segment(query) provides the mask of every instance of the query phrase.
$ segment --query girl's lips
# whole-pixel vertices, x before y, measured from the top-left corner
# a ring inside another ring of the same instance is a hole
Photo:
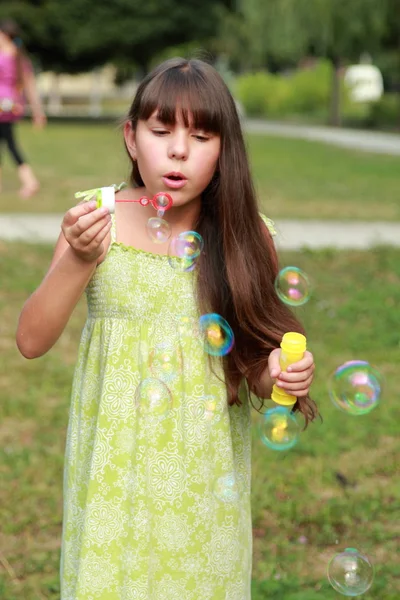
[[[162,180],[165,185],[171,189],[179,189],[183,187],[187,182],[187,180],[185,179],[173,179],[163,175]]]

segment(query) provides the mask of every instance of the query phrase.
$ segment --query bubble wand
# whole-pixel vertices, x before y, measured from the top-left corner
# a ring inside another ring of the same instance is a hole
[[[147,225],[147,230],[150,237],[155,243],[163,243],[168,240],[171,234],[170,224],[162,218],[167,210],[174,204],[172,198],[168,193],[160,192],[155,194],[153,198],[148,198],[147,196],[143,196],[138,199],[122,199],[116,198],[116,193],[127,186],[125,182],[117,186],[114,184],[109,186],[82,191],[75,193],[75,199],[83,199],[83,202],[94,200],[96,201],[97,208],[106,207],[111,214],[115,213],[115,203],[124,203],[137,202],[144,206],[151,204],[157,212],[157,217],[149,218]]]

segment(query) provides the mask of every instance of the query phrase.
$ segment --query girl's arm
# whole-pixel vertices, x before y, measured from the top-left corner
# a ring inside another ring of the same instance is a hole
[[[32,111],[32,117],[35,125],[42,126],[46,124],[46,117],[43,108],[40,96],[37,89],[35,77],[31,63],[27,63],[23,69],[23,82],[24,90]]]
[[[96,209],[95,203],[85,203],[70,210],[64,217],[61,234],[57,243],[53,259],[48,272],[40,286],[27,300],[20,315],[16,337],[17,345],[22,355],[28,358],[35,358],[44,355],[60,337],[74,309],[99,263],[105,255],[104,241],[109,232],[111,225],[109,214],[102,209]]]

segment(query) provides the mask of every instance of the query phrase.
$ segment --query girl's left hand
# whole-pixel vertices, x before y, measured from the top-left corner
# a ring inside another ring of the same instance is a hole
[[[275,383],[287,392],[297,397],[302,397],[307,396],[314,376],[315,365],[313,356],[311,352],[306,351],[303,358],[299,361],[290,365],[286,371],[281,371],[279,361],[281,349],[277,348],[271,352],[268,362],[269,372],[271,379],[276,379]]]

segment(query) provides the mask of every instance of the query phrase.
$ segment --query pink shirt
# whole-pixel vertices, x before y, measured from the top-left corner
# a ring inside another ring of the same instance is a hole
[[[16,56],[0,52],[0,122],[6,122],[15,121],[22,117],[24,110],[24,96],[18,84],[17,65]],[[24,59],[23,70],[30,70],[30,66],[27,60]]]

